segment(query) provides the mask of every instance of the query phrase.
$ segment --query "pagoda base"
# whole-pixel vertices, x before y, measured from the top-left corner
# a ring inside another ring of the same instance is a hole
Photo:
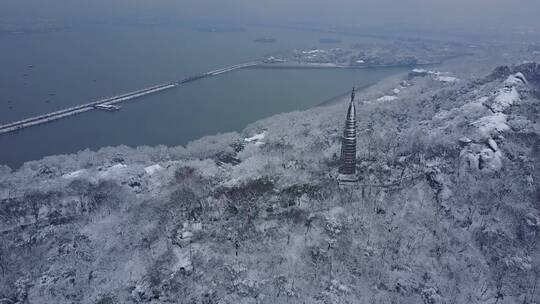
[[[343,174],[339,174],[337,178],[340,185],[355,185],[359,180],[358,176],[356,175]]]

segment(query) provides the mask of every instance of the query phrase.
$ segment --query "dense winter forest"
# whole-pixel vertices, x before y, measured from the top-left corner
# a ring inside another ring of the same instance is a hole
[[[335,182],[346,102],[276,116],[254,123],[242,132],[205,137],[182,147],[118,147],[50,157],[26,164],[12,173],[8,167],[0,167],[0,303],[427,303],[534,303],[540,301],[540,204],[540,64],[528,63],[516,66],[501,66],[488,74],[462,79],[434,71],[418,70],[386,80],[358,94],[358,168],[361,179],[357,186],[341,187]]]

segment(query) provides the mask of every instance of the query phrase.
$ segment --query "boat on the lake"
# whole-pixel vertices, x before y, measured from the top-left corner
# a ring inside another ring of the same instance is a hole
[[[117,111],[121,109],[121,107],[119,106],[107,104],[97,104],[99,105],[94,105],[94,108],[98,110],[109,111]]]

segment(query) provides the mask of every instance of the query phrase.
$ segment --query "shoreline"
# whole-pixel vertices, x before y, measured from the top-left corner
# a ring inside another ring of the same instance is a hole
[[[323,101],[320,103],[312,107],[312,108],[319,107],[334,105],[349,98],[352,91],[353,90],[349,90],[345,92],[336,96]],[[359,92],[359,93],[372,86],[377,83],[373,83],[375,84],[371,84],[365,85],[361,87],[355,87],[356,91]],[[380,81],[384,81],[384,78],[383,80]]]
[[[345,92],[339,93],[333,97],[323,100],[315,100],[312,106],[301,110],[308,110],[323,106],[329,106],[337,104],[342,101],[346,100],[350,94],[350,89]],[[319,66],[308,66],[294,65],[286,67],[288,69],[340,69],[349,68],[351,67]],[[13,170],[19,170],[26,162],[38,161],[49,156],[54,156],[60,154],[48,154],[36,159],[26,160],[17,165],[2,162],[1,165],[5,165],[9,167]],[[381,82],[383,82],[389,77],[397,75],[395,73],[384,78],[369,84],[358,86],[357,87],[358,92],[363,92],[367,89]],[[260,67],[262,69],[271,69],[273,68],[282,69],[286,68],[283,66],[275,67],[277,66],[266,66],[254,65],[252,66],[239,68],[239,70],[246,69],[256,69]],[[252,121],[236,132],[240,132],[250,125],[262,120],[267,119],[275,115],[271,115]],[[70,155],[75,154],[80,151],[60,153],[64,155]],[[100,149],[108,147],[117,147],[116,146],[108,146],[102,146],[92,151],[97,151]],[[194,140],[200,139],[208,136],[212,136],[216,134],[207,134]],[[129,146],[133,148],[146,145],[139,145],[137,146]],[[384,67],[375,67],[372,69],[382,68]],[[395,68],[394,66],[389,68]]]
[[[374,94],[376,95],[382,92],[387,91],[389,84],[392,84],[391,87],[399,85],[399,82],[408,74],[399,72],[394,74],[389,75],[373,83],[360,86],[356,86],[356,101],[359,102],[363,99]],[[350,97],[351,89],[336,96],[323,101],[311,108],[329,106],[335,105],[341,102],[348,102]]]
[[[411,65],[401,65],[397,64],[393,65],[363,66],[354,66],[331,64],[300,64],[302,63],[294,64],[290,63],[286,64],[274,63],[261,63],[251,66],[243,68],[246,69],[347,69],[360,70],[373,69],[396,68],[412,68],[439,65],[444,62],[434,62],[432,63],[426,63]]]

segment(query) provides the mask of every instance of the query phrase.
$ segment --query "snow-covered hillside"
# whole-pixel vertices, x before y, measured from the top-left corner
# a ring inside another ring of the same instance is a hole
[[[204,138],[181,147],[104,148],[97,152],[83,151],[75,155],[54,156],[26,164],[15,172],[0,166],[0,303],[430,303],[539,303],[540,233],[540,65],[529,63],[518,66],[497,68],[491,75],[468,80],[439,73],[413,73],[406,79],[393,79],[358,94],[358,168],[362,179],[357,187],[340,188],[336,183],[341,130],[347,104],[343,103],[275,116],[250,125],[242,134],[228,133]]]

